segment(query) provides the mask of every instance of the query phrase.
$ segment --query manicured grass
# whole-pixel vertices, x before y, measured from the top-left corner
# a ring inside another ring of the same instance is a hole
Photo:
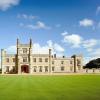
[[[100,100],[100,76],[98,75],[69,75],[65,76],[0,76],[0,100]]]

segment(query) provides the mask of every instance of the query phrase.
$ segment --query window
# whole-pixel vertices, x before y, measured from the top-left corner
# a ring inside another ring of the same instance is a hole
[[[64,64],[64,61],[61,61],[61,64]]]
[[[9,58],[6,58],[6,62],[9,62]]]
[[[16,72],[16,70],[15,66],[12,66],[12,71],[15,72]]]
[[[15,62],[15,58],[13,58],[13,62]]]
[[[62,66],[61,69],[61,71],[64,71],[64,66]]]
[[[81,62],[78,58],[77,61],[77,66],[80,66]]]
[[[36,58],[33,58],[33,62],[36,62]]]
[[[37,67],[35,65],[33,68],[33,72],[36,72]]]
[[[52,64],[54,64],[54,61],[52,61]]]
[[[45,72],[48,72],[48,66],[45,66]]]
[[[81,62],[78,58],[77,61],[78,70],[82,69],[81,68]]]
[[[27,62],[27,57],[24,57],[23,60],[23,62]]]
[[[24,54],[27,53],[27,48],[23,48],[23,52]]]
[[[9,66],[6,66],[6,72],[9,72]]]
[[[70,64],[72,64],[72,61],[70,61]]]
[[[73,66],[70,66],[70,71],[72,71],[73,70]]]
[[[52,71],[56,70],[55,69],[54,65],[52,68]]]
[[[48,62],[48,58],[45,58],[45,62]]]
[[[39,66],[39,72],[42,72],[42,66]]]
[[[42,58],[39,58],[39,62],[42,62]]]

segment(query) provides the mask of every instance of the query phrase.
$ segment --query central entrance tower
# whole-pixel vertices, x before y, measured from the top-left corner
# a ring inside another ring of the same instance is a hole
[[[19,41],[19,39],[17,39],[17,56],[16,54],[17,62],[17,68],[18,74],[25,73],[30,73],[31,66],[32,54],[32,42],[31,38],[29,44],[21,44]]]

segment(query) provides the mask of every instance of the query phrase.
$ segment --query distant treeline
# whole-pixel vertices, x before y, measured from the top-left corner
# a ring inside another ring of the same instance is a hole
[[[93,68],[100,68],[100,58],[99,58],[92,60],[87,63],[83,68],[85,69],[86,68],[92,69]]]

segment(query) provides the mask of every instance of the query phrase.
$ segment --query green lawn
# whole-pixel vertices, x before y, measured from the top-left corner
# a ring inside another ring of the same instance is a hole
[[[69,75],[65,76],[0,76],[0,100],[100,100],[100,76],[98,75]]]

